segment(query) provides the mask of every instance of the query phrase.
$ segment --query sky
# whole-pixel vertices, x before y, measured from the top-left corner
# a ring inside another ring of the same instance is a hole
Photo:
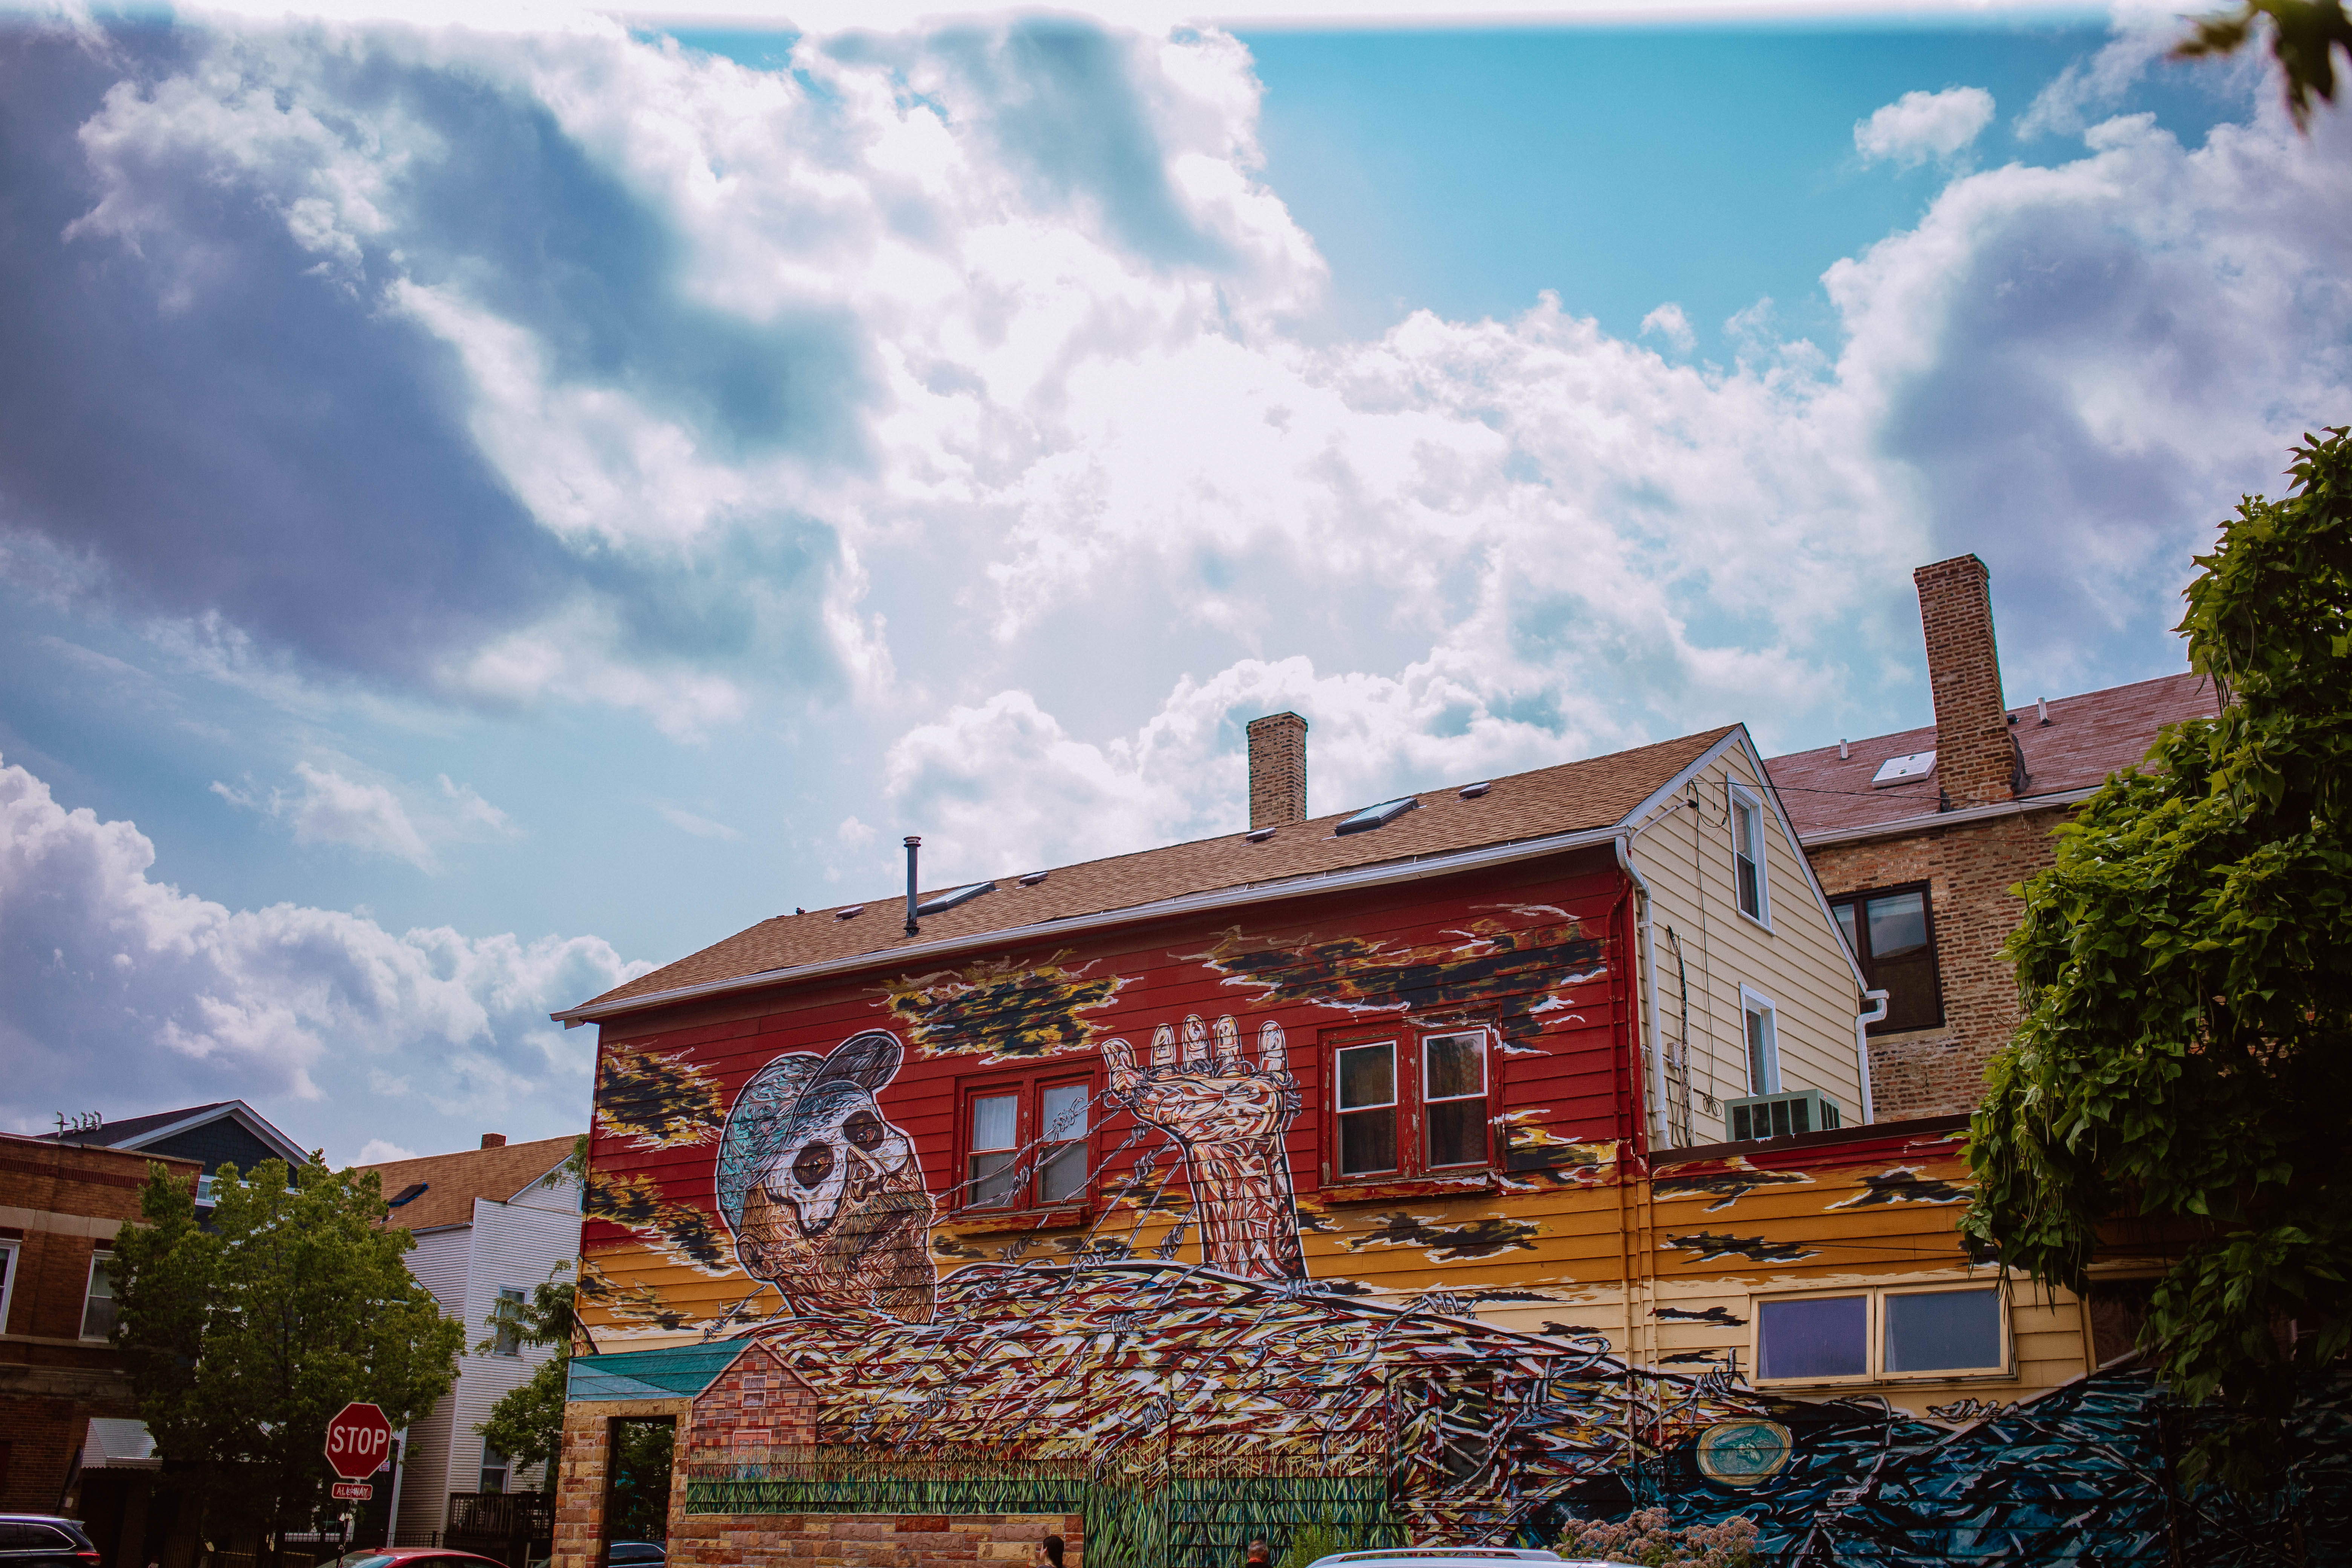
[[[1310,809],[1318,814],[1741,721],[1769,753],[1929,722],[1912,568],[1968,551],[1987,561],[2012,702],[2177,671],[2179,591],[2241,495],[2278,491],[2290,442],[2352,415],[2352,130],[2330,109],[2296,134],[2266,61],[2168,62],[2177,19],[2158,10],[1727,6],[1641,22],[1568,5],[1454,22],[1369,5],[926,16],[920,9],[610,15],[546,5],[286,12],[0,11],[0,1130],[240,1098],[339,1164],[581,1130],[595,1036],[546,1016],[773,914],[891,893],[908,832],[938,885],[1234,830],[1245,820],[1242,725],[1286,708],[1308,718]]]

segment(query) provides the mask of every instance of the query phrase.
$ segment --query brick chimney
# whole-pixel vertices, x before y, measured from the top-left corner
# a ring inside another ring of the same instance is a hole
[[[1985,564],[1972,553],[1920,567],[1914,574],[1921,610],[1937,727],[1936,775],[1947,810],[2013,799],[2021,779],[2021,758],[2008,721],[2002,690]]]
[[[508,1141],[506,1135],[499,1133],[483,1133],[480,1138],[480,1148],[485,1150],[504,1147]]]
[[[1248,743],[1250,826],[1255,829],[1302,822],[1307,819],[1306,720],[1294,712],[1286,711],[1256,719],[1246,726]]]

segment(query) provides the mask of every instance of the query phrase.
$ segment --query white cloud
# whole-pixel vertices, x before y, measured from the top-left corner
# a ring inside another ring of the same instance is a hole
[[[461,840],[517,837],[518,831],[505,812],[482,798],[470,785],[457,784],[446,773],[438,776],[439,800],[418,795],[414,803],[388,783],[351,779],[336,768],[304,761],[295,764],[296,789],[237,787],[215,780],[209,790],[232,805],[287,822],[296,843],[342,846],[406,862],[428,873],[443,868],[433,845]]]
[[[1640,333],[1644,336],[1655,334],[1661,337],[1675,351],[1686,353],[1695,344],[1695,334],[1685,312],[1678,303],[1665,302],[1649,312],[1640,323]]]
[[[101,822],[88,808],[68,811],[22,766],[0,764],[0,969],[12,978],[0,995],[0,1053],[11,1065],[0,1099],[0,1124],[33,1131],[55,1105],[99,1105],[115,1116],[168,1104],[233,1098],[307,1109],[296,1137],[346,1150],[362,1142],[368,1120],[396,1117],[406,1126],[433,1113],[472,1120],[556,1098],[585,1101],[586,1049],[547,1024],[546,1012],[597,994],[645,971],[594,937],[465,937],[444,927],[394,933],[356,914],[285,904],[238,911],[149,879],[155,847],[131,822]],[[370,1074],[387,1065],[430,1089],[392,1104],[375,1097],[404,1082],[389,1077],[362,1090]],[[338,1123],[320,1140],[316,1120]]]
[[[363,1166],[416,1159],[417,1152],[380,1138],[369,1139],[360,1151],[353,1163]]]
[[[1910,91],[1853,126],[1854,143],[1864,163],[1889,162],[1906,168],[1929,161],[1952,162],[1990,124],[1996,109],[1991,95],[1980,88],[1960,86],[1937,92]]]
[[[667,802],[652,802],[653,809],[662,819],[679,830],[695,837],[728,841],[740,841],[744,837],[740,831],[725,824]]]

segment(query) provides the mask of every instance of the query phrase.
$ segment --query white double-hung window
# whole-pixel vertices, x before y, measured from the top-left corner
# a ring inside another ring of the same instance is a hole
[[[1765,925],[1769,923],[1764,810],[1759,796],[1737,784],[1728,786],[1729,810],[1733,844],[1733,876],[1735,901],[1739,912]]]
[[[1769,998],[1744,984],[1740,987],[1749,1095],[1777,1094],[1781,1089],[1776,1007]]]

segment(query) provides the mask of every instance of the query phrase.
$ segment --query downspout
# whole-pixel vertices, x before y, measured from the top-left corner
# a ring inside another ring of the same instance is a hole
[[[1647,1058],[1652,1100],[1658,1120],[1660,1143],[1670,1146],[1670,1131],[1666,1119],[1666,1090],[1662,1047],[1657,1037],[1657,983],[1651,895],[1646,882],[1630,858],[1629,836],[1620,835],[1612,840],[1618,864],[1635,888],[1639,951],[1637,961],[1643,972],[1641,1027],[1637,1032],[1638,1047]],[[1646,1142],[1647,1117],[1643,1123]],[[1864,1100],[1868,1098],[1865,1077]]]
[[[1868,1026],[1885,1020],[1889,1009],[1889,992],[1884,989],[1864,990],[1864,1000],[1874,1000],[1876,1005],[1873,1011],[1857,1015],[1854,1028],[1861,1093],[1861,1120],[1865,1125],[1874,1121],[1872,1080],[1866,1034]]]

